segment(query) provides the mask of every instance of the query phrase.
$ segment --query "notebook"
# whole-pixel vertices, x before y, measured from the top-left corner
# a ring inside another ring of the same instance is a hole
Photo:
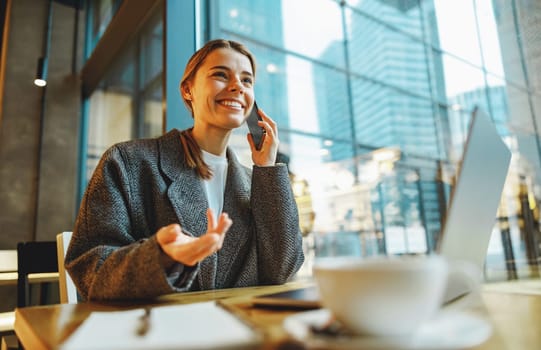
[[[479,271],[483,271],[483,266],[497,210],[511,159],[511,153],[500,137],[489,116],[479,108],[475,108],[472,114],[472,118],[466,142],[461,165],[457,175],[445,221],[441,239],[437,251],[451,261],[464,261],[476,265]],[[320,307],[316,286],[287,292],[277,293],[255,297],[252,301],[254,305],[267,306],[310,308]],[[455,279],[450,278],[444,298],[444,304],[471,292],[472,286],[465,283],[463,279]]]
[[[182,305],[154,306],[147,319],[146,334],[139,333],[141,319],[145,312],[141,309],[114,311],[92,312],[89,316],[60,347],[61,350],[71,350],[160,349],[253,349],[260,348],[263,339],[261,334],[253,329],[214,301]]]

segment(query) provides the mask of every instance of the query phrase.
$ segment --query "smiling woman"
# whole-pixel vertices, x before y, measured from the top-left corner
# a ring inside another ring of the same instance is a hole
[[[210,178],[210,172],[204,161],[197,157],[201,152],[187,150],[187,145],[203,145],[209,152],[223,156],[225,151],[224,143],[214,143],[215,137],[228,139],[231,130],[238,127],[244,122],[247,111],[251,110],[254,99],[253,82],[255,75],[255,59],[247,49],[233,41],[214,40],[208,44],[192,57],[187,66],[180,84],[180,91],[186,105],[194,118],[194,129],[182,132],[182,139],[189,139],[193,137],[198,142],[182,142],[187,154],[194,155],[193,164],[199,164],[198,171],[201,177]],[[270,165],[274,163],[276,152],[275,150],[273,159],[270,159]],[[268,153],[272,158],[273,154]]]
[[[246,138],[252,153],[253,169],[242,166],[228,145],[230,133],[244,123],[254,103],[255,60],[246,47],[236,42],[224,40],[215,40],[209,42],[193,55],[187,65],[180,87],[182,96],[194,119],[194,127],[183,131],[173,130],[158,138],[138,140],[116,144],[103,155],[85,193],[69,249],[66,256],[66,265],[81,295],[88,300],[151,298],[165,293],[284,283],[298,271],[304,260],[297,209],[291,189],[286,164],[275,164],[279,142],[277,124],[260,109],[260,126],[266,130],[261,149],[257,151],[250,135]]]

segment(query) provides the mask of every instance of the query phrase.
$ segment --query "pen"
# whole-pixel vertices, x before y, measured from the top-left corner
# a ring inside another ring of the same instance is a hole
[[[150,316],[151,308],[149,307],[145,307],[144,312],[144,314],[140,316],[138,320],[138,324],[136,330],[136,334],[139,336],[143,336],[148,333],[148,332],[150,328]]]

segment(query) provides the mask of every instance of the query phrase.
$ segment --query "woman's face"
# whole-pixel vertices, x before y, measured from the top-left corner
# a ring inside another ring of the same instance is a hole
[[[194,78],[183,90],[183,97],[188,98],[191,102],[195,123],[203,124],[207,127],[212,127],[229,130],[239,127],[245,120],[253,104],[254,98],[253,84],[254,77],[250,60],[242,54],[232,49],[222,48],[213,51],[208,55],[196,73]]]

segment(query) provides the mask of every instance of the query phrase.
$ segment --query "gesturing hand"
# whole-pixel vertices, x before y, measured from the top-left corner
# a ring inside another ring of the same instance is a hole
[[[173,224],[160,228],[156,234],[158,243],[165,253],[174,260],[187,266],[192,266],[201,261],[221,248],[226,233],[232,224],[232,221],[225,212],[221,214],[216,222],[212,209],[208,208],[207,213],[208,225],[206,233],[200,237],[192,237],[183,233],[178,224]]]

